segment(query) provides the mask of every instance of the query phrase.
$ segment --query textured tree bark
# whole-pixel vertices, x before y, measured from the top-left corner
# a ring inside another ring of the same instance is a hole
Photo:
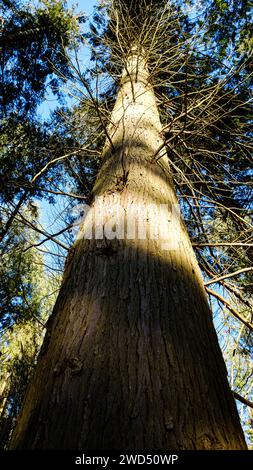
[[[161,126],[154,92],[150,83],[144,57],[133,47],[122,75],[121,85],[108,129],[108,138],[103,151],[103,162],[94,189],[94,199],[66,266],[63,284],[51,318],[34,379],[29,388],[12,440],[11,448],[49,449],[242,449],[246,447],[234,400],[227,381],[227,373],[217,339],[199,268],[184,224],[171,211],[177,203],[167,158],[158,150],[162,145]],[[142,215],[148,230],[136,221],[136,235],[134,231],[137,214]],[[102,233],[100,223],[107,234],[107,239]]]

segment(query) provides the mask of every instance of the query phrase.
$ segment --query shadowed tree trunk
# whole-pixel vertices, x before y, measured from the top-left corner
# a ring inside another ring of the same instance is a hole
[[[29,388],[12,440],[11,448],[47,449],[242,449],[246,447],[234,400],[227,381],[227,373],[217,339],[200,271],[183,222],[178,219],[177,203],[166,155],[158,151],[162,145],[161,126],[154,92],[150,83],[144,54],[133,47],[127,61],[108,131],[108,138],[103,151],[103,163],[94,188],[94,200],[67,262],[63,284],[51,318],[34,379]]]

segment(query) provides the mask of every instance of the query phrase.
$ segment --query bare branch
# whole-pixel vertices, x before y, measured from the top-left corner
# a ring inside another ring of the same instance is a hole
[[[207,286],[225,279],[233,277],[246,272],[253,271],[253,267],[247,267],[249,268],[245,268],[235,271],[236,272],[226,274],[217,278],[212,279],[204,283],[206,284],[203,285]]]
[[[252,402],[249,400],[241,396],[241,395],[234,391],[232,391],[233,395],[234,395],[235,399],[239,401],[245,405],[251,407],[249,408],[253,408],[253,402]]]
[[[216,292],[208,288],[206,288],[206,291],[210,294],[215,297],[223,303],[232,314],[252,331],[253,331],[253,324],[251,323],[240,315],[230,304],[229,301]]]

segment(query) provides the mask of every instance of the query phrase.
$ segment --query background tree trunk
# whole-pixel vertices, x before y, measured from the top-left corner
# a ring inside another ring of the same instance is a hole
[[[11,448],[66,449],[242,449],[246,447],[234,400],[226,378],[226,369],[218,343],[199,268],[183,222],[172,216],[169,225],[170,232],[167,238],[168,213],[161,204],[166,204],[171,210],[177,203],[167,159],[158,149],[162,146],[161,127],[156,101],[143,56],[133,47],[123,72],[121,85],[112,115],[103,155],[103,162],[94,189],[94,201],[67,262],[63,284],[51,318],[34,379],[28,391],[12,441]],[[131,225],[138,211],[144,215],[146,209],[147,238],[131,237]],[[94,233],[99,234],[99,222],[112,236],[96,239]],[[125,223],[123,237],[119,220]],[[110,221],[115,214],[115,223]],[[93,236],[88,238],[92,228]]]

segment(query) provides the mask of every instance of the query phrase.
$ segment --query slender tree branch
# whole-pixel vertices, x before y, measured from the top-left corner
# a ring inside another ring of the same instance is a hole
[[[219,277],[215,278],[212,279],[204,283],[206,284],[203,285],[207,286],[225,279],[228,278],[232,278],[230,277],[236,276],[242,273],[246,272],[253,271],[253,267],[247,267],[249,268],[244,268],[236,271],[232,273],[229,273]]]
[[[245,319],[230,305],[229,301],[216,292],[208,288],[206,288],[206,291],[210,294],[215,297],[222,302],[233,315],[252,331],[253,331],[253,324],[249,322],[249,321]]]
[[[234,391],[232,391],[233,395],[234,395],[235,399],[239,401],[245,405],[248,406],[253,409],[253,402],[252,402],[249,400],[241,396],[241,395]]]
[[[62,248],[68,251],[69,251],[69,248],[61,242],[60,241],[53,238],[63,233],[73,226],[71,225],[52,235],[40,229],[35,225],[24,217],[23,215],[19,213],[18,215],[25,224],[30,227],[37,232],[45,236],[46,238],[37,244],[35,244],[25,249],[24,252],[25,252],[32,247],[34,247],[39,246],[45,242],[45,241],[50,240],[57,244]]]
[[[236,246],[249,247],[253,247],[253,243],[249,243],[237,242],[217,243],[194,243],[193,241],[192,246],[200,247],[211,246],[229,246]]]

